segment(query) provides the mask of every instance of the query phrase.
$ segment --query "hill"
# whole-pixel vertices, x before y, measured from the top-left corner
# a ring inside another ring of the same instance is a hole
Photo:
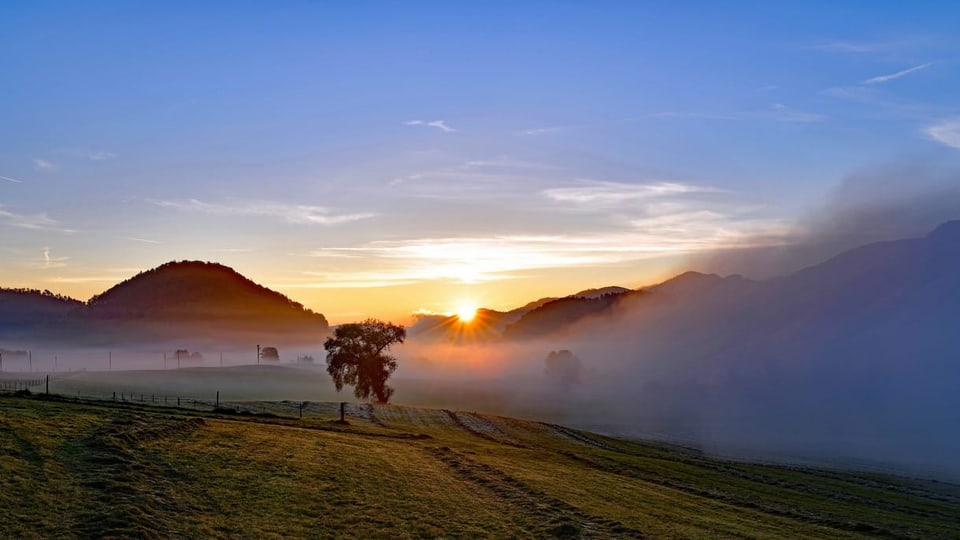
[[[617,287],[602,289],[592,289],[570,296],[546,302],[525,314],[516,321],[505,328],[503,337],[510,340],[537,338],[561,332],[586,318],[608,312],[620,304],[640,297],[648,293],[644,291],[634,291]]]
[[[306,309],[300,304],[279,293],[257,284],[228,267],[217,263],[195,261],[169,262],[141,273],[92,298],[88,303],[88,315],[98,319],[143,319],[155,321],[214,321],[222,319],[242,321],[276,320],[313,322],[324,326],[328,323],[323,316]]]
[[[283,295],[257,284],[225,265],[196,261],[169,262],[138,274],[83,303],[48,293],[29,291],[0,291],[0,298],[15,300],[0,304],[0,315],[5,322],[0,327],[0,337],[24,342],[35,341],[98,345],[174,340],[232,340],[239,338],[319,341],[330,328],[324,316],[307,309]]]
[[[18,289],[0,288],[0,338],[13,339],[27,338],[32,336],[45,337],[56,334],[61,325],[68,324],[72,314],[83,307],[83,303],[77,300],[50,292],[30,289]]]
[[[960,487],[881,474],[754,464],[708,458],[694,450],[604,437],[555,425],[456,411],[395,406],[347,405],[348,425],[336,423],[335,403],[305,403],[302,420],[289,415],[300,408],[277,403],[247,404],[287,412],[285,416],[227,414],[119,403],[0,396],[0,475],[8,480],[0,494],[0,536],[64,538],[116,537],[257,538],[414,538],[519,537],[542,538],[869,538],[873,537],[954,538],[960,535]]]

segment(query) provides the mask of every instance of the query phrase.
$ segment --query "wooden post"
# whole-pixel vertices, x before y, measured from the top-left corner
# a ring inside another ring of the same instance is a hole
[[[260,346],[261,345],[257,344],[257,364],[259,367],[260,363]]]
[[[112,351],[111,351],[109,352],[108,353],[108,369],[112,370]]]
[[[49,395],[49,375],[46,375],[46,394]]]
[[[340,405],[340,423],[345,422],[345,402],[341,402]]]
[[[219,391],[217,391],[216,394],[216,407],[218,410],[220,406],[219,397]]]

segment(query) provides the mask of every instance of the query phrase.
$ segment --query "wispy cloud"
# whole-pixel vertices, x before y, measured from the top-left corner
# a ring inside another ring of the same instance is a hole
[[[153,244],[163,244],[163,242],[155,240],[136,237],[123,236],[125,237],[120,237],[121,239],[133,241],[142,243]]]
[[[453,132],[457,131],[457,130],[449,126],[442,120],[425,121],[421,120],[412,120],[404,122],[404,124],[410,126],[422,126],[431,127],[439,129],[444,132]]]
[[[96,151],[92,152],[85,153],[86,158],[92,161],[102,161],[111,160],[117,158],[118,156],[116,153],[104,151]]]
[[[515,132],[519,135],[532,136],[549,134],[563,132],[573,128],[570,126],[552,126],[548,127],[545,127],[526,129]]]
[[[960,118],[955,118],[927,127],[924,131],[932,140],[953,148],[960,149]]]
[[[883,83],[903,77],[912,73],[926,69],[933,65],[932,63],[927,63],[915,66],[893,73],[874,77],[864,80],[862,84],[870,85]]]
[[[44,270],[66,267],[69,257],[64,256],[56,257],[51,256],[51,249],[45,246],[42,250],[42,259],[38,261],[35,261],[30,265],[34,268]]]
[[[615,204],[643,199],[650,199],[659,197],[698,193],[717,193],[721,191],[711,187],[664,181],[641,183],[631,183],[589,180],[579,180],[576,185],[543,190],[542,194],[552,200],[562,202],[601,204]]]
[[[69,234],[76,232],[75,230],[63,227],[60,222],[47,216],[45,213],[35,214],[21,214],[5,210],[3,205],[0,203],[0,222],[17,228],[58,232]]]
[[[382,270],[368,272],[346,271],[304,272],[309,277],[298,283],[289,283],[284,287],[320,288],[379,287],[403,285],[426,281],[477,283],[529,277],[545,270],[575,267],[612,265],[672,254],[693,253],[721,248],[750,247],[783,243],[773,232],[788,234],[789,228],[777,220],[746,219],[738,221],[720,213],[704,211],[694,211],[638,219],[625,230],[591,234],[509,235],[486,237],[423,238],[407,240],[370,242],[357,247],[327,248],[321,252],[343,252],[369,261]]]
[[[892,43],[872,42],[829,41],[808,46],[808,49],[826,52],[857,53],[869,53],[878,52],[891,49]]]
[[[47,160],[39,158],[34,158],[33,161],[35,169],[39,171],[45,171],[47,172],[55,170],[60,167],[56,164]]]
[[[104,282],[109,283],[116,283],[121,281],[130,277],[129,275],[94,275],[90,276],[79,276],[57,277],[51,278],[49,281],[56,283],[71,284],[96,283]]]
[[[662,111],[659,112],[644,114],[634,117],[630,120],[642,120],[662,118],[696,119],[715,120],[738,120],[740,116],[732,114],[723,114],[685,111]]]
[[[334,225],[370,218],[376,214],[370,213],[334,214],[327,208],[318,206],[302,205],[294,205],[269,201],[242,201],[226,203],[208,203],[196,199],[180,200],[160,200],[148,199],[147,202],[158,206],[214,215],[233,216],[252,216],[269,218],[288,223],[299,224]]]
[[[813,123],[825,121],[826,116],[821,114],[802,111],[790,108],[780,102],[771,106],[770,110],[762,115],[779,122],[794,123]]]
[[[23,181],[13,178],[4,176],[0,176],[0,179],[10,182],[17,183],[23,183]]]

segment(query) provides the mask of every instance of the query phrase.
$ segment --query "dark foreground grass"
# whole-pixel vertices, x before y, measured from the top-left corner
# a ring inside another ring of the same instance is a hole
[[[300,420],[254,416],[250,417],[6,396],[0,398],[0,538],[420,538],[439,537],[578,538],[760,537],[771,538],[960,538],[960,489],[953,485],[878,475],[739,463],[711,459],[690,450],[606,438],[546,424],[458,412],[390,406],[352,408],[348,426],[334,423],[331,406],[314,403]]]

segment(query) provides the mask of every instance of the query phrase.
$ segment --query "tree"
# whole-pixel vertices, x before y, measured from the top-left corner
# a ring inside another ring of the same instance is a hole
[[[324,345],[327,355],[327,370],[333,379],[337,391],[341,390],[345,384],[354,386],[354,393],[357,398],[366,399],[373,395],[378,403],[386,403],[393,393],[394,389],[386,385],[387,380],[397,367],[396,359],[385,353],[394,343],[403,343],[406,336],[405,327],[374,319],[368,319],[360,323],[345,324],[336,328],[334,336],[327,339]]]
[[[575,354],[568,350],[562,350],[558,351],[551,351],[545,359],[545,374],[548,379],[562,387],[568,389],[575,384],[580,382],[580,379],[582,370],[580,360]]]
[[[270,346],[262,348],[260,355],[263,360],[268,360],[279,361],[279,356],[278,349],[275,347]]]

